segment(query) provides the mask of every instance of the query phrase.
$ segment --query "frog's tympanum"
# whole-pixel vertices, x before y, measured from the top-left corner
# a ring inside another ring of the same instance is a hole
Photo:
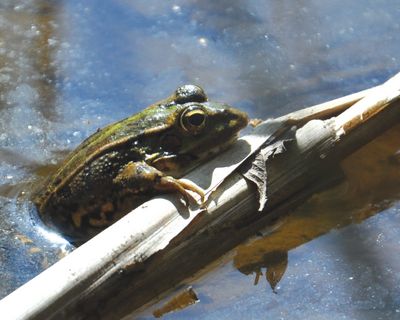
[[[235,141],[239,130],[247,125],[248,119],[246,114],[225,104],[209,102],[202,88],[192,85],[185,85],[177,89],[173,95],[155,104],[132,116],[103,128],[88,138],[74,151],[70,154],[58,170],[35,196],[34,201],[43,220],[74,239],[84,239],[94,235],[155,194],[166,192],[178,192],[186,203],[189,203],[188,189],[204,198],[203,190],[195,185],[178,179],[189,170]]]

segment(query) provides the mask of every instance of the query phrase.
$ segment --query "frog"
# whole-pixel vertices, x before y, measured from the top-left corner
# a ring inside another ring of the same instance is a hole
[[[201,204],[204,200],[204,190],[192,182],[181,178],[192,169],[227,148],[236,140],[241,129],[247,126],[249,120],[246,113],[225,103],[212,102],[201,87],[190,84],[179,87],[168,97],[131,116],[100,129],[81,143],[78,147],[68,155],[59,168],[35,194],[33,200],[38,210],[39,215],[46,224],[58,230],[68,239],[76,243],[80,243],[92,237],[152,197],[164,193],[176,192],[187,207],[194,200]]]

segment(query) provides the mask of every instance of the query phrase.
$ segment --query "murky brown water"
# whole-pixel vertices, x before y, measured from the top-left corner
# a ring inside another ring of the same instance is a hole
[[[71,248],[59,238],[57,243],[46,233],[36,233],[40,223],[27,199],[34,186],[52,171],[63,157],[98,127],[122,118],[167,95],[179,85],[192,82],[204,86],[210,97],[245,109],[251,116],[265,118],[278,115],[378,84],[400,70],[399,49],[400,7],[396,1],[359,1],[344,5],[338,1],[329,2],[219,1],[80,1],[8,0],[0,3],[0,276],[2,297],[54,262]],[[396,126],[342,163],[346,181],[330,189],[315,195],[294,212],[281,219],[270,234],[242,245],[218,262],[199,278],[190,282],[201,301],[182,311],[166,315],[171,319],[235,319],[245,317],[249,319],[288,319],[320,318],[337,319],[393,319],[400,314],[398,234],[400,186],[400,127]],[[152,317],[153,306],[137,317]]]

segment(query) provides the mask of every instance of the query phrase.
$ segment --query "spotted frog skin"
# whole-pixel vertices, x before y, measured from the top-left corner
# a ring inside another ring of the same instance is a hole
[[[239,131],[248,124],[248,118],[246,114],[225,104],[208,101],[206,94],[199,86],[187,85],[180,87],[169,97],[132,116],[103,128],[88,138],[74,151],[70,154],[58,170],[36,194],[33,200],[37,207],[40,215],[47,224],[54,226],[71,239],[83,240],[91,237],[154,195],[166,192],[178,192],[186,203],[189,203],[189,189],[204,198],[203,190],[194,184],[177,179],[194,167],[234,141]]]

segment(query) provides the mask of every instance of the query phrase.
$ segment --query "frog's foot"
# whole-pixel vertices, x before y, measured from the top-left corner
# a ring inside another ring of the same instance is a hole
[[[157,184],[153,187],[157,190],[171,192],[179,192],[183,198],[187,207],[190,202],[189,197],[194,198],[188,193],[188,189],[189,190],[199,195],[201,199],[201,205],[203,205],[205,200],[205,194],[204,190],[195,184],[188,181],[180,180],[174,178],[170,176],[162,176]]]
[[[182,196],[186,206],[189,206],[190,200],[193,196],[187,191],[191,191],[199,195],[201,199],[201,205],[203,205],[205,197],[204,190],[193,183],[187,181],[176,179],[171,176],[167,176],[162,172],[144,162],[131,162],[126,164],[122,171],[117,176],[114,180],[114,182],[119,188],[128,189],[137,194],[144,193],[151,191],[172,192],[178,192]]]

